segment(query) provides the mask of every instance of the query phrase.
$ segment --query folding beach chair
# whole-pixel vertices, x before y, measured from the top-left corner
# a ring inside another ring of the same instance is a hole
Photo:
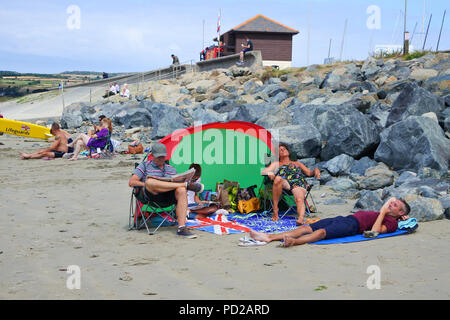
[[[129,216],[129,230],[133,229],[138,230],[145,226],[148,234],[151,235],[155,234],[160,227],[166,225],[173,225],[177,224],[175,211],[176,203],[158,203],[153,201],[149,201],[145,196],[143,187],[134,187],[131,194]],[[145,154],[143,159],[141,162],[145,161],[149,158],[150,151]],[[152,223],[157,225],[153,231],[149,231]],[[135,164],[135,168],[140,164],[136,162]]]
[[[97,137],[97,141],[106,140],[106,143],[104,147],[100,148],[96,148],[90,147],[89,150],[89,156],[95,158],[109,158],[113,156],[113,151],[114,151],[112,142],[111,141],[111,133],[112,132],[108,131],[108,135],[104,137],[98,138]]]
[[[263,203],[264,212],[265,211],[273,212],[273,204],[272,191],[273,183],[268,176],[265,176],[261,184],[260,191],[260,197]],[[282,218],[291,211],[295,214],[297,213],[297,209],[294,196],[290,190],[282,189],[282,193],[280,197],[279,204],[280,212],[285,212],[278,218]],[[305,203],[305,214],[307,217],[311,217],[311,213],[316,211],[316,206],[313,198],[310,192],[312,188],[312,185],[308,184],[306,186],[306,192],[304,201]],[[292,161],[296,161],[297,159],[295,155],[290,157]],[[267,167],[270,163],[266,163]],[[266,159],[270,159],[267,156]]]
[[[176,203],[159,203],[146,199],[143,187],[134,187],[131,194],[129,221],[129,230],[133,229],[138,230],[145,226],[148,234],[151,235],[155,234],[160,227],[166,225],[174,225],[177,223],[175,215],[175,208]],[[153,222],[156,225],[152,231],[150,229]]]

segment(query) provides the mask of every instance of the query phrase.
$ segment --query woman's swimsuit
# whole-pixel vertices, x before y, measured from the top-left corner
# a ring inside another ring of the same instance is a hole
[[[290,186],[290,190],[294,189],[295,187],[299,187],[306,188],[307,183],[306,182],[301,168],[296,166],[293,164],[290,164],[286,165],[280,166],[276,174],[277,175],[284,179],[288,182]]]

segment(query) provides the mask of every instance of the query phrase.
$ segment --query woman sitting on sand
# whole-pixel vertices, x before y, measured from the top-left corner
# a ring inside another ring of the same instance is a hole
[[[96,133],[91,135],[83,133],[81,134],[70,144],[67,146],[71,147],[75,146],[74,155],[68,160],[77,160],[82,147],[89,148],[98,148],[103,149],[106,145],[110,136],[112,133],[112,121],[108,118],[103,118],[100,123],[100,130]]]
[[[200,200],[198,194],[193,191],[188,190],[187,193],[188,203],[188,207],[194,208],[197,207],[202,207],[197,209],[189,209],[189,212],[194,214],[196,219],[205,218],[210,215],[216,212],[220,208],[215,204],[208,201],[204,201]],[[200,183],[201,181],[201,174],[202,170],[200,164],[192,163],[188,169],[194,168],[195,172],[191,182]]]

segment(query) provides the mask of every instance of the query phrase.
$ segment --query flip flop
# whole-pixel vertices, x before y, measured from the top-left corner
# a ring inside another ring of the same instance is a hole
[[[239,246],[247,247],[250,246],[262,246],[267,244],[267,242],[260,241],[252,239],[253,238],[248,238],[247,241],[243,242],[242,240],[239,244]]]

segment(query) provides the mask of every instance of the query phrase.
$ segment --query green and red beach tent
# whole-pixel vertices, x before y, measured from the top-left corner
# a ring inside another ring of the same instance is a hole
[[[178,130],[160,140],[167,148],[169,164],[175,167],[179,173],[187,171],[191,163],[201,164],[202,170],[202,182],[207,190],[215,190],[216,184],[225,180],[238,181],[242,189],[255,184],[259,186],[263,179],[261,172],[265,166],[265,154],[274,154],[271,133],[264,128],[252,123],[240,121],[232,121],[224,123],[217,122],[199,125]]]

